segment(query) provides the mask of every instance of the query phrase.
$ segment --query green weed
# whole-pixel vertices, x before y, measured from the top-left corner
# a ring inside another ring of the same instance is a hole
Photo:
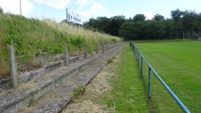
[[[83,94],[85,90],[85,87],[83,86],[79,86],[75,88],[74,87],[73,94],[73,98],[77,98]]]
[[[107,63],[112,63],[113,61],[113,59],[111,58],[109,59],[107,59]]]

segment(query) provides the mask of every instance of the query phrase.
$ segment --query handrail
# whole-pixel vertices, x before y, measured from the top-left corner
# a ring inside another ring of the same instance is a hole
[[[138,63],[138,67],[139,65],[139,61],[140,63],[140,67],[141,77],[142,75],[142,68],[143,70],[142,65],[143,60],[147,65],[149,70],[148,77],[148,98],[152,97],[151,96],[150,91],[151,90],[150,87],[151,83],[150,85],[150,76],[151,78],[150,73],[151,70],[154,74],[165,88],[169,93],[172,97],[177,103],[185,113],[191,113],[188,109],[177,96],[170,88],[162,79],[160,76],[148,62],[145,58],[141,53],[137,47],[132,43],[130,43],[130,45],[132,48],[136,56],[136,60]],[[141,60],[140,58],[141,55]]]

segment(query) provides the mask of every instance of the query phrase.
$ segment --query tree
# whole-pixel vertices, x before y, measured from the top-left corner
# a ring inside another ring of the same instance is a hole
[[[119,30],[119,32],[120,36],[124,38],[126,40],[143,40],[145,36],[145,23],[143,22],[125,22],[121,27]]]
[[[125,16],[121,16],[123,15],[119,16],[115,16],[110,18],[110,22],[108,26],[108,33],[115,36],[119,36],[119,30],[121,26],[126,20]]]
[[[0,7],[0,14],[3,14],[3,8]]]
[[[201,13],[200,13],[196,16],[198,16],[198,33],[200,37],[201,35]]]
[[[98,24],[96,19],[92,18],[91,19],[90,17],[89,22],[86,22],[83,24],[85,28],[93,30],[97,30],[96,29],[98,25],[96,24]]]
[[[160,21],[150,20],[145,23],[147,23],[146,28],[147,28],[146,31],[146,39],[153,39],[151,40],[160,39],[164,39],[165,38],[164,35],[166,31],[165,30],[165,24],[162,22]]]
[[[97,17],[97,19],[96,19],[99,24],[98,24],[97,28],[102,31],[106,33],[110,33],[108,31],[108,26],[110,22],[110,19],[106,17]]]
[[[166,39],[173,39],[175,35],[174,28],[174,20],[172,19],[167,19],[163,22],[165,25],[165,30],[166,32],[164,36]]]
[[[160,15],[161,14],[157,14],[154,16],[154,20],[159,21],[164,21],[165,20],[164,16]]]
[[[134,23],[135,22],[139,21],[144,22],[146,18],[144,15],[145,14],[136,14],[133,18]]]
[[[176,27],[177,37],[178,39],[179,34],[178,33],[178,29],[179,23],[181,19],[182,14],[184,13],[178,9],[171,11],[171,15],[175,22]]]
[[[188,36],[188,37],[193,36],[195,30],[199,28],[198,20],[198,16],[196,12],[194,11],[190,11],[186,10],[183,14],[182,21],[181,20],[182,24],[182,25],[185,31],[187,32]]]
[[[133,33],[133,32],[135,28],[134,24],[132,23],[134,22],[125,22],[121,27],[119,30],[120,37],[124,38],[124,40],[134,40],[137,35],[138,34]]]

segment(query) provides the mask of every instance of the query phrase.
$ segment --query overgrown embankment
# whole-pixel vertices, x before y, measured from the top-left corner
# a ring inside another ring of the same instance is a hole
[[[9,14],[0,14],[0,77],[4,76],[9,74],[8,67],[8,58],[7,45],[13,45],[15,49],[16,58],[17,62],[25,62],[30,61],[38,57],[40,57],[52,55],[60,53],[63,53],[64,43],[67,43],[68,47],[68,49],[71,55],[75,55],[82,54],[84,50],[83,46],[87,41],[88,51],[89,52],[93,51],[96,47],[96,43],[114,43],[120,41],[120,38],[109,36],[111,35],[102,34],[97,32],[89,31],[91,30],[86,30],[81,27],[70,25],[64,23],[60,23],[58,24],[53,21],[47,19],[42,21],[36,19],[30,18],[32,19],[28,19],[22,16]]]

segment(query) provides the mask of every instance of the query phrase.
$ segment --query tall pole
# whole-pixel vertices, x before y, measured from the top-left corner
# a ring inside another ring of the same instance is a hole
[[[22,9],[21,4],[21,0],[19,0],[20,10],[20,15],[22,15]]]

